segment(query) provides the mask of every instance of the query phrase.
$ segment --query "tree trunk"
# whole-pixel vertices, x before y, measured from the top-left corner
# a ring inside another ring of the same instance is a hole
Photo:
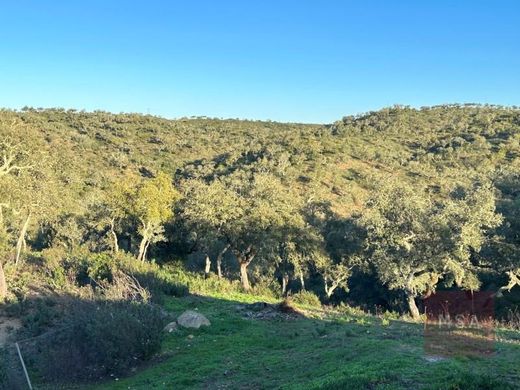
[[[243,288],[245,291],[249,291],[251,288],[249,282],[247,270],[248,262],[240,262],[240,273],[241,281]]]
[[[211,260],[207,253],[205,256],[205,268],[204,272],[205,274],[205,278],[207,278],[210,276],[211,266]]]
[[[148,239],[146,236],[143,236],[139,248],[139,250],[137,258],[138,261],[143,261],[144,263],[145,258]]]
[[[216,264],[217,268],[217,275],[219,279],[221,279],[223,275],[222,274],[222,262],[221,264],[222,259],[221,258],[217,258]]]
[[[288,275],[287,274],[283,274],[282,279],[282,294],[284,297],[287,293],[287,287],[289,279]]]
[[[2,300],[6,297],[7,293],[7,286],[4,273],[2,261],[0,261],[0,301]]]
[[[409,309],[411,315],[414,320],[416,320],[420,319],[420,313],[415,301],[415,296],[411,292],[407,292],[406,294],[407,302]]]
[[[148,240],[145,247],[143,257],[143,261],[145,261],[146,260],[149,247],[149,246],[151,242],[151,241],[149,238]]]
[[[226,253],[230,246],[231,245],[227,244],[218,255],[216,261],[217,268],[217,272],[218,278],[222,278],[222,260],[225,253]]]
[[[301,286],[301,290],[304,291],[305,291],[305,285],[304,276],[302,270],[301,272],[300,270],[299,275]]]
[[[331,285],[329,288],[326,284],[325,287],[325,291],[328,299],[330,299],[332,295],[336,288],[336,286],[335,285]]]
[[[118,253],[119,251],[118,239],[117,234],[115,230],[115,223],[114,219],[111,219],[110,226],[110,232],[112,236],[113,240],[113,251],[114,253]]]
[[[324,288],[328,299],[330,299],[333,293],[339,284],[334,282],[333,281],[329,288],[328,282],[328,278],[326,276],[324,279]]]
[[[255,253],[251,244],[245,251],[240,251],[233,248],[233,253],[238,261],[240,269],[240,277],[243,288],[245,291],[249,291],[251,288],[249,281],[247,270],[248,265],[251,263],[255,256]]]
[[[27,233],[28,228],[31,216],[31,213],[29,213],[20,231],[16,247],[16,254],[15,265],[18,265],[23,247],[24,247],[25,237]]]

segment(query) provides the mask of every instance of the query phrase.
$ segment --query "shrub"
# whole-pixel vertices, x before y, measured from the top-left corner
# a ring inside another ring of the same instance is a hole
[[[25,300],[20,310],[26,313],[21,317],[24,331],[26,337],[32,337],[41,334],[46,331],[56,323],[60,315],[60,310],[52,299],[42,298],[32,300]]]
[[[162,301],[162,296],[167,296],[182,297],[188,295],[189,289],[183,278],[179,278],[179,274],[172,272],[174,267],[164,268],[154,263],[144,262],[138,262],[133,258],[123,254],[119,254],[117,259],[119,269],[135,278],[142,287],[147,289],[151,294],[153,301],[158,302]]]
[[[29,291],[29,287],[36,277],[32,274],[26,270],[16,266],[14,263],[8,263],[4,265],[4,270],[5,274],[6,282],[9,287],[9,298],[11,299],[22,300],[27,295]]]
[[[33,268],[37,269],[40,278],[39,283],[44,282],[54,290],[59,290],[66,286],[67,282],[62,262],[64,250],[61,248],[48,248],[40,252],[30,252],[26,254],[26,260],[27,264],[25,268]]]
[[[119,375],[140,362],[148,359],[159,351],[163,327],[166,321],[160,310],[150,305],[132,302],[80,302],[75,304],[60,331],[53,333],[49,337],[40,339],[35,347],[41,354],[34,354],[39,357],[32,362],[35,370],[47,380],[56,381],[85,380],[97,379],[110,374]]]
[[[88,256],[88,252],[80,248],[74,251],[68,251],[64,248],[60,247],[51,247],[45,249],[38,255],[33,255],[31,259],[32,262],[44,276],[48,284],[53,287],[64,289],[68,287],[73,287],[77,284],[79,280],[87,278],[87,266],[84,257]],[[82,284],[88,284],[88,281],[82,281]]]
[[[0,389],[25,389],[27,386],[18,358],[17,353],[14,346],[9,345],[0,347]]]
[[[319,297],[311,291],[307,291],[303,290],[291,296],[291,299],[294,303],[307,306],[314,307],[320,307],[321,303]]]
[[[350,306],[342,302],[336,307],[338,311],[345,315],[355,317],[366,317],[367,313],[362,310],[361,308]]]
[[[70,251],[55,247],[46,249],[39,254],[33,254],[30,258],[34,269],[43,274],[43,278],[34,283],[40,285],[42,280],[51,288],[69,292],[73,295],[88,298],[102,295],[111,300],[129,300],[161,302],[163,296],[183,297],[189,293],[187,285],[183,283],[178,273],[173,273],[152,262],[140,262],[128,253],[122,252],[115,254],[106,252],[96,253],[89,252],[86,248],[80,247]],[[18,274],[15,279],[19,282],[23,281]]]
[[[63,266],[68,273],[72,282],[80,286],[90,285],[95,286],[100,282],[107,281],[111,282],[113,277],[112,273],[115,266],[115,260],[109,253],[90,253],[72,252],[66,256],[63,262]]]
[[[231,280],[224,278],[219,278],[215,275],[211,274],[207,277],[198,273],[193,273],[185,270],[185,268],[180,262],[165,265],[162,269],[169,278],[179,284],[188,286],[190,292],[198,293],[203,295],[232,297],[236,294],[243,297],[244,291],[240,281],[236,280]],[[257,282],[248,293],[250,296],[254,296],[258,299],[271,300],[278,297],[273,291],[271,287],[261,282]]]
[[[113,277],[113,273],[114,261],[113,257],[106,253],[97,253],[85,258],[84,259],[85,266],[87,275],[89,278],[97,283],[101,281],[107,281],[111,282]]]
[[[385,320],[389,322],[391,320],[399,320],[400,318],[400,314],[396,312],[390,311],[385,311],[379,316],[384,320]]]
[[[146,303],[150,301],[151,295],[148,289],[142,286],[136,278],[123,272],[123,271],[118,270],[113,273],[111,281],[99,281],[97,286],[102,292],[104,298],[109,300],[130,301],[142,302]]]
[[[152,296],[156,301],[161,299],[161,295],[181,297],[188,295],[189,291],[188,287],[184,284],[179,283],[173,279],[170,275],[162,272],[147,272],[145,273],[137,273],[133,275],[145,289],[146,288],[151,292]]]

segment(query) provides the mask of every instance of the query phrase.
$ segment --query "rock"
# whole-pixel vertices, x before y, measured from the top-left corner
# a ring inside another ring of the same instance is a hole
[[[431,363],[435,363],[441,361],[446,360],[446,358],[441,356],[427,355],[428,356],[424,356],[424,359],[429,362]]]
[[[189,339],[193,339],[194,337],[195,336],[191,334],[186,337]]]
[[[179,316],[177,320],[177,324],[183,327],[190,328],[194,328],[198,329],[201,326],[210,326],[211,324],[209,320],[205,316],[200,313],[196,312],[192,310],[187,310]]]
[[[163,331],[169,333],[176,331],[178,326],[176,321],[172,321],[174,322],[171,322],[164,327]]]
[[[162,139],[158,137],[153,137],[149,138],[148,142],[154,144],[162,144],[164,143]]]

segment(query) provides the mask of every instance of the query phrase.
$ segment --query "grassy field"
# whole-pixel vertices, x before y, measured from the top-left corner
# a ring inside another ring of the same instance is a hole
[[[494,354],[490,356],[455,356],[441,359],[424,353],[423,325],[366,315],[353,309],[335,311],[307,308],[305,317],[264,319],[244,318],[236,305],[257,301],[258,297],[237,293],[230,296],[203,296],[193,295],[183,298],[169,299],[165,304],[165,309],[177,315],[188,309],[198,310],[209,318],[213,325],[199,330],[181,329],[166,336],[161,354],[146,367],[138,369],[131,377],[114,379],[91,389],[271,389],[275,388],[292,389],[506,389],[520,388],[520,333],[498,331]]]

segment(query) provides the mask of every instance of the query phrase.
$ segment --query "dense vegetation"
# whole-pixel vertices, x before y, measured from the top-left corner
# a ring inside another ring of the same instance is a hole
[[[449,247],[436,249],[441,256],[472,272],[487,265],[498,272],[515,270],[515,222],[520,130],[520,111],[511,108],[468,106],[443,106],[418,110],[396,107],[357,117],[347,117],[331,126],[309,126],[227,120],[193,119],[170,121],[148,116],[29,109],[19,112],[3,111],[1,117],[2,153],[2,223],[4,251],[14,252],[17,264],[29,241],[31,249],[87,247],[94,252],[126,250],[144,261],[149,250],[159,262],[197,252],[209,259],[230,253],[235,257],[245,289],[249,285],[248,271],[257,278],[271,276],[282,282],[322,275],[328,296],[333,294],[332,286],[345,287],[347,276],[354,267],[378,266],[376,252],[388,262],[392,251],[411,253],[404,262],[415,268],[423,268],[415,262],[428,265],[427,273],[433,272],[433,258],[413,260],[412,249],[422,252],[420,245],[437,245],[433,240],[440,239]],[[442,232],[425,231],[432,241],[424,243],[419,230],[432,228],[433,219],[444,219],[446,224],[437,229],[451,229],[450,237],[442,237]],[[374,234],[381,234],[385,243],[380,254]],[[402,212],[397,220],[392,207]],[[225,276],[235,278],[232,268]],[[381,276],[384,285],[394,285]],[[360,243],[368,232],[371,238]],[[458,254],[452,247],[461,245]],[[485,244],[486,256],[480,255]]]
[[[208,279],[240,280],[242,290],[284,296],[307,290],[318,296],[322,302],[355,304],[371,310],[378,306],[420,317],[420,299],[439,289],[491,290],[512,309],[512,289],[520,279],[520,108],[470,105],[451,105],[423,108],[396,107],[345,118],[328,126],[200,118],[168,120],[151,116],[27,108],[20,111],[0,110],[0,295],[9,302],[24,302],[35,285],[84,299],[88,294],[140,304],[150,301],[149,290],[168,295],[184,295],[182,283],[171,276],[182,269],[203,273]]]

